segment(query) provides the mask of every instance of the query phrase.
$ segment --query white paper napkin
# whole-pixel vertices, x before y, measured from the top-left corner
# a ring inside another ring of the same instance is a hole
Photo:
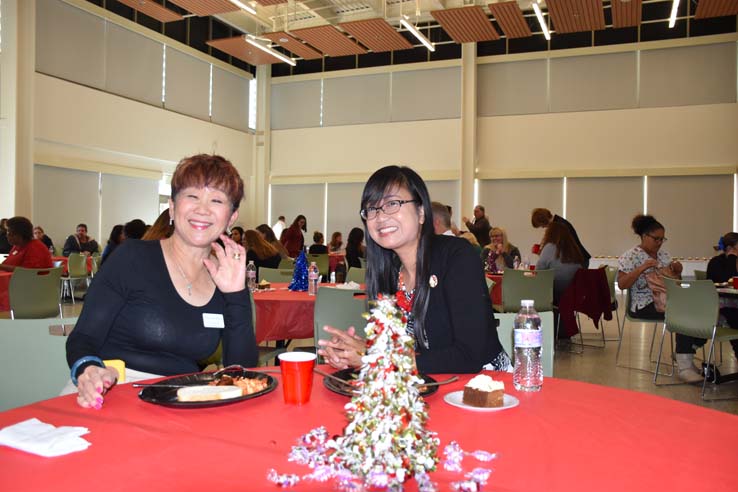
[[[355,290],[359,290],[361,285],[355,282],[351,281],[343,284],[336,284],[336,288],[340,289]]]
[[[91,444],[80,436],[90,433],[86,427],[72,427],[66,426],[56,427],[34,418],[24,421],[4,428],[0,432],[0,444],[44,457],[55,457],[87,449]]]

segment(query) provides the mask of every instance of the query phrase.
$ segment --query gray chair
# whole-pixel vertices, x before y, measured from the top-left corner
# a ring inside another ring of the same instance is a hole
[[[71,295],[72,303],[75,304],[74,285],[74,281],[81,280],[85,280],[88,287],[89,285],[90,277],[88,276],[87,267],[87,256],[81,254],[73,253],[69,255],[67,265],[68,275],[61,278],[62,286],[65,292],[67,288],[68,288]]]
[[[707,273],[706,271],[698,270],[694,270],[695,278],[697,280],[707,280]]]
[[[326,280],[329,276],[329,254],[307,254],[307,260],[309,265],[311,262],[315,262],[319,270],[319,274],[323,276]]]
[[[526,299],[534,300],[534,306],[537,312],[553,311],[553,292],[554,270],[538,270],[534,271],[522,270],[506,269],[503,274],[502,293],[503,307],[502,312],[512,312],[517,313],[520,308],[520,301]]]
[[[288,259],[284,259],[280,260],[280,262],[278,266],[279,269],[286,269],[293,270],[295,265],[295,263],[292,259],[286,258]]]
[[[738,339],[738,330],[723,326],[718,326],[719,308],[718,296],[714,283],[709,280],[684,281],[665,278],[667,301],[664,325],[662,331],[660,346],[662,348],[667,331],[678,334],[709,340],[708,358],[705,362],[709,365],[713,360],[715,349],[715,343]],[[661,360],[661,349],[658,355],[654,377],[654,383],[658,384],[658,370]],[[701,398],[705,400],[705,391],[708,375],[705,370],[702,387]]]
[[[62,310],[60,300],[60,281],[62,268],[31,269],[16,267],[10,280],[9,287],[9,295],[11,319],[27,319],[48,318],[56,316],[62,317]]]
[[[352,281],[360,284],[364,284],[365,282],[366,269],[354,267],[348,270],[346,281],[348,282]]]
[[[271,268],[261,267],[259,270],[259,281],[264,280],[271,283],[279,283],[290,282],[293,277],[293,269],[275,269]]]
[[[314,336],[316,347],[319,340],[328,339],[332,336],[322,329],[327,325],[340,329],[345,330],[351,326],[355,327],[357,336],[365,337],[366,318],[364,318],[364,314],[367,310],[365,293],[360,290],[341,289],[329,287],[320,287],[317,292],[314,314]]]
[[[619,360],[624,334],[625,324],[627,320],[633,323],[653,324],[653,329],[649,351],[649,358],[651,362],[658,362],[652,359],[652,355],[655,341],[655,337],[659,324],[663,324],[664,322],[660,320],[647,319],[634,317],[630,315],[631,295],[631,290],[628,288],[624,309],[624,316],[622,320],[622,324],[619,328],[619,337],[618,346],[616,354],[616,367],[622,367],[635,370],[639,370],[649,372],[653,372],[648,369],[646,369],[624,365],[620,365]],[[661,375],[672,376],[674,372],[674,365],[671,364],[671,373],[661,373]],[[673,353],[673,341],[670,336],[671,349]]]
[[[553,311],[538,312],[542,323],[541,328],[543,332],[543,370],[544,376],[551,377],[554,375],[554,354],[555,350],[554,335],[554,315]],[[495,313],[495,318],[500,322],[497,331],[498,337],[503,347],[514,363],[514,345],[513,341],[514,319],[517,313]]]

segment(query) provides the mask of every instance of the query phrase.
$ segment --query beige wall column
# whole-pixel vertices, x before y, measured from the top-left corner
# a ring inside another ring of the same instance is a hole
[[[268,221],[268,197],[271,153],[270,112],[269,105],[271,89],[271,65],[262,65],[257,67],[256,77],[257,83],[257,111],[255,140],[253,148],[253,168],[254,172],[251,189],[252,196],[248,202],[250,207],[248,225],[252,228]]]
[[[477,89],[476,43],[471,43],[462,43],[461,98],[461,138],[460,197],[461,211],[454,212],[455,220],[462,229],[461,217],[471,217],[474,205],[474,190],[475,170],[477,163]]]
[[[34,83],[35,61],[35,20],[36,0],[24,0],[17,2],[16,32],[17,60],[16,84],[15,143],[15,210],[14,215],[21,215],[33,219],[33,174],[34,120]]]

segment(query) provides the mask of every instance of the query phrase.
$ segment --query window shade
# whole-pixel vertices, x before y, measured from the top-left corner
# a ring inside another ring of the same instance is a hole
[[[312,233],[316,230],[323,231],[324,223],[324,198],[325,184],[291,184],[289,185],[271,185],[272,199],[271,208],[273,221],[276,222],[276,216],[285,215],[287,226],[291,225],[297,215],[304,215],[307,220],[305,237],[306,245],[312,244]]]
[[[219,124],[244,131],[248,130],[249,106],[249,79],[237,75],[217,67],[213,67],[212,121]]]
[[[343,237],[344,247],[351,229],[357,227],[363,230],[364,228],[363,223],[359,215],[361,195],[364,187],[364,183],[330,183],[328,186],[328,206],[326,240],[326,245],[330,240],[332,233],[336,231],[341,232]]]
[[[271,129],[282,129],[320,127],[321,109],[321,80],[311,80],[307,81],[272,85],[270,106],[271,116]]]
[[[329,78],[324,80],[323,99],[323,126],[376,123],[389,121],[390,74],[382,74],[351,77]]]
[[[162,44],[109,22],[106,49],[106,79],[105,90],[120,95],[161,107],[162,91],[162,76],[163,48]]]
[[[461,105],[461,72],[459,67],[399,72],[392,73],[391,116],[391,121],[406,121],[459,118]]]
[[[477,110],[480,117],[488,116],[542,113],[547,112],[547,69],[546,60],[533,60],[529,61],[485,64],[478,65],[477,91],[478,95]]]
[[[117,224],[123,225],[134,219],[140,219],[149,224],[153,224],[159,214],[159,196],[158,181],[150,179],[107,174],[103,174],[101,199],[102,207],[102,230],[101,237],[104,245],[113,227]]]
[[[166,77],[165,108],[209,121],[210,77],[210,65],[193,57],[171,48],[166,49]]]

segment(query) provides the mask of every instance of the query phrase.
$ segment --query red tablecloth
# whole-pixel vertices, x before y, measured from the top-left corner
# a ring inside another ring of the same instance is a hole
[[[253,295],[256,307],[256,336],[257,342],[308,338],[312,338],[314,334],[313,323],[314,314],[315,296],[310,296],[305,292],[295,292],[287,290],[288,283],[275,283],[271,286],[276,290],[258,291]]]
[[[502,291],[503,275],[499,274],[486,274],[488,278],[494,281],[495,285],[490,293],[490,297],[493,305],[502,305]]]
[[[0,272],[0,311],[10,311],[9,296],[9,285],[12,272],[6,272],[2,271],[4,272]]]
[[[486,491],[618,491],[738,491],[735,466],[738,437],[738,416],[645,394],[547,377],[541,393],[521,394],[510,388],[510,374],[497,375],[520,400],[520,406],[499,412],[479,413],[453,407],[443,401],[444,394],[461,389],[469,375],[428,397],[430,429],[438,432],[442,447],[454,439],[467,451],[482,449],[500,454],[490,465],[466,458],[463,465],[466,472],[478,466],[495,468]],[[340,433],[346,421],[343,406],[348,400],[325,389],[317,376],[311,402],[304,407],[288,406],[282,403],[281,388],[263,397],[223,407],[193,410],[172,409],[148,404],[136,398],[138,390],[126,384],[111,390],[101,411],[78,408],[73,394],[0,413],[0,428],[33,417],[55,425],[86,426],[91,432],[83,437],[93,444],[85,451],[48,459],[0,446],[0,490],[78,492],[82,490],[129,491],[133,490],[186,491],[283,491],[266,480],[267,471],[272,467],[283,473],[309,474],[308,468],[286,461],[290,448],[301,434],[324,424],[331,435]],[[458,474],[438,470],[430,475],[442,492],[451,490],[449,482],[460,479]],[[296,491],[331,490],[331,485],[305,482],[289,489]],[[417,490],[413,480],[405,490]]]
[[[345,255],[340,253],[330,253],[329,256],[329,271],[331,272],[335,271],[336,266],[340,263],[340,262],[345,261]]]

